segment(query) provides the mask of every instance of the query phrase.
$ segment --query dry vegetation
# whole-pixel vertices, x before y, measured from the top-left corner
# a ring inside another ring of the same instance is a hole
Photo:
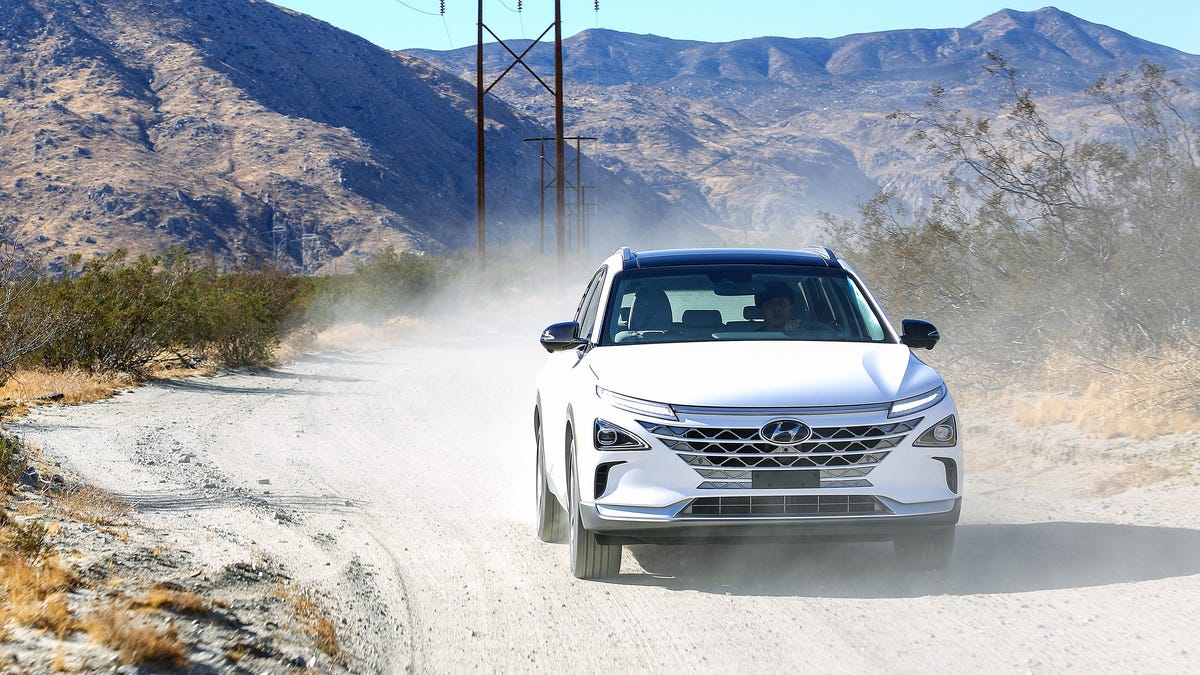
[[[831,223],[834,236],[857,247],[852,258],[891,308],[933,320],[947,338],[934,355],[966,398],[1007,398],[1020,421],[1035,425],[1070,422],[1093,436],[1146,438],[1195,430],[1200,422],[1200,336],[1194,324],[1200,298],[1193,281],[1194,253],[1200,245],[1200,178],[1200,113],[1193,94],[1165,76],[1164,68],[1144,62],[1137,72],[1098,81],[1087,91],[1106,107],[1106,124],[1125,132],[1093,139],[1086,128],[1056,128],[1021,84],[1017,70],[996,53],[987,68],[1004,100],[993,117],[974,118],[954,107],[950,91],[935,86],[923,112],[894,114],[893,118],[912,125],[914,138],[942,160],[947,178],[925,209],[913,210],[885,190],[863,207],[860,222]]]
[[[326,610],[311,589],[302,588],[292,584],[280,583],[276,594],[285,600],[292,606],[301,622],[319,650],[336,660],[342,657],[342,650],[335,627],[328,617]]]
[[[1019,422],[1032,427],[1068,422],[1088,434],[1104,438],[1127,437],[1149,439],[1168,434],[1184,434],[1200,431],[1200,397],[1196,393],[1200,379],[1200,350],[1176,348],[1159,352],[1126,353],[1103,362],[1082,362],[1068,355],[1048,360],[1044,372],[1030,379],[1041,384],[1042,393],[1025,393],[1011,388],[1007,395],[1014,416]]]
[[[81,627],[96,641],[118,652],[122,664],[179,670],[188,666],[187,647],[179,639],[177,631],[174,626],[153,618],[145,613],[135,611],[134,603],[126,599],[114,599],[89,612],[81,622]]]

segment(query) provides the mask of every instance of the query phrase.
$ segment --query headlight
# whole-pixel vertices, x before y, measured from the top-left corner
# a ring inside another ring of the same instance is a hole
[[[889,411],[888,417],[897,417],[912,414],[929,408],[940,402],[946,395],[946,385],[942,384],[934,389],[915,396],[893,402]]]
[[[645,416],[668,420],[677,420],[672,408],[667,404],[649,401],[621,395],[596,386],[596,393],[598,397],[612,407]]]
[[[594,432],[593,436],[594,444],[597,450],[646,450],[650,447],[637,436],[626,430],[603,419],[596,419],[594,425]]]
[[[955,416],[951,415],[931,427],[923,433],[914,442],[914,446],[925,447],[950,447],[957,443],[957,432]]]

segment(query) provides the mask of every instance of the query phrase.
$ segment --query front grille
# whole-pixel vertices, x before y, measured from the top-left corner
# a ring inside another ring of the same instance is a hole
[[[699,487],[712,489],[751,488],[752,472],[746,469],[821,469],[821,487],[870,487],[871,483],[864,478],[921,422],[921,417],[895,423],[813,428],[811,438],[793,447],[776,445],[761,438],[758,428],[737,428],[682,426],[642,421],[642,426],[706,479]]]
[[[858,516],[887,515],[893,513],[874,496],[866,495],[813,495],[707,497],[695,498],[678,516],[707,517],[747,517],[816,516]]]

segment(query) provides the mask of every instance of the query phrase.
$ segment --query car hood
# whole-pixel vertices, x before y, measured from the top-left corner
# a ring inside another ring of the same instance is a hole
[[[897,344],[779,341],[741,341],[610,346],[593,349],[586,358],[599,386],[619,394],[673,405],[725,407],[790,407],[837,406],[894,401],[928,391],[942,382],[940,375],[913,355],[907,346]]]

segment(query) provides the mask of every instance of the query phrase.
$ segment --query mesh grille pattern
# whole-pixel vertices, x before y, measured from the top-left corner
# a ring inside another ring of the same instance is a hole
[[[876,498],[869,495],[787,495],[783,496],[759,496],[705,497],[695,499],[679,514],[696,517],[760,517],[783,516],[821,516],[886,515],[892,512]]]
[[[922,417],[894,423],[868,425],[813,428],[811,438],[795,446],[776,445],[761,438],[758,428],[728,428],[681,426],[641,421],[642,426],[690,465],[706,480],[698,487],[716,489],[751,488],[752,469],[821,469],[821,487],[870,487],[871,483],[864,478],[921,422]]]

